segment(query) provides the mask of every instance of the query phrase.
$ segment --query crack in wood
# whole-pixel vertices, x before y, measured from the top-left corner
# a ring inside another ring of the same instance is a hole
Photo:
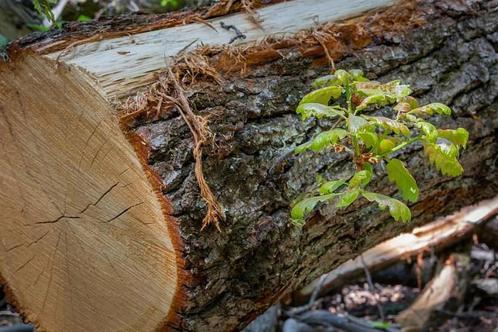
[[[62,215],[57,218],[53,220],[43,221],[35,222],[35,224],[51,224],[56,223],[63,219],[81,219],[81,217],[79,216],[68,216]]]
[[[27,247],[28,248],[35,244],[36,244],[44,238],[50,231],[49,229],[47,232],[45,232],[42,236],[28,244]]]
[[[15,270],[16,274],[18,272],[26,266],[34,259],[36,255],[33,255],[33,256],[20,266]]]
[[[100,201],[116,187],[120,182],[117,182],[114,184],[107,190],[93,203],[89,203],[84,209],[79,212],[81,214],[85,213],[90,207],[91,206],[97,206]]]
[[[115,220],[127,212],[134,207],[138,206],[144,203],[145,202],[142,202],[135,204],[125,209],[112,218],[103,222],[108,223],[109,223]]]

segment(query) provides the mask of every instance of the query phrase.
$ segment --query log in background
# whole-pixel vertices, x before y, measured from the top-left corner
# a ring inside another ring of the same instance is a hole
[[[161,177],[167,188],[164,193],[172,203],[180,229],[187,269],[193,278],[190,284],[183,286],[188,298],[186,307],[179,313],[183,318],[181,329],[198,331],[235,329],[241,328],[280,296],[302,285],[384,239],[484,198],[493,196],[498,191],[498,61],[498,4],[490,1],[447,2],[421,4],[427,23],[403,35],[393,34],[380,38],[366,48],[346,57],[336,64],[338,68],[362,68],[370,78],[386,81],[399,78],[411,86],[422,104],[434,101],[446,103],[453,108],[454,114],[450,119],[436,118],[435,123],[448,128],[465,127],[470,133],[470,147],[461,155],[466,174],[455,179],[440,176],[428,163],[419,146],[411,147],[398,157],[405,161],[419,183],[422,194],[418,203],[412,205],[413,221],[407,224],[393,221],[388,215],[362,200],[343,211],[325,206],[301,229],[289,224],[289,206],[294,198],[310,188],[318,171],[331,179],[349,176],[353,171],[346,154],[326,153],[293,155],[293,147],[306,141],[329,124],[314,120],[302,123],[294,111],[299,100],[310,88],[310,82],[318,76],[327,73],[329,67],[313,65],[313,60],[295,52],[280,60],[252,69],[245,75],[225,76],[225,82],[220,85],[202,81],[188,89],[188,98],[197,114],[210,115],[210,129],[216,136],[216,147],[205,153],[204,170],[208,182],[226,211],[227,219],[220,234],[213,228],[200,232],[201,221],[205,212],[193,171],[192,140],[189,130],[178,113],[169,114],[159,121],[136,123],[133,129],[150,147],[149,164]],[[386,195],[395,194],[395,189],[384,176],[377,176],[372,186]]]

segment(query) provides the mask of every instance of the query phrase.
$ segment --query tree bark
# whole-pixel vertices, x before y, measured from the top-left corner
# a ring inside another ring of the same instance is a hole
[[[443,177],[423,158],[420,146],[413,146],[400,154],[418,181],[422,194],[419,202],[411,205],[413,220],[407,224],[395,222],[385,213],[361,199],[344,211],[322,204],[302,229],[289,223],[289,206],[298,195],[311,189],[318,171],[326,178],[345,177],[353,172],[347,155],[334,153],[294,155],[292,150],[328,124],[318,120],[301,122],[295,113],[296,104],[309,89],[311,80],[330,71],[321,44],[304,32],[292,39],[266,46],[248,43],[240,48],[262,50],[271,55],[253,60],[246,52],[244,72],[223,70],[225,50],[203,55],[217,64],[221,84],[204,74],[184,89],[194,114],[207,117],[214,143],[204,145],[203,174],[226,216],[219,233],[213,226],[200,230],[206,210],[195,173],[194,142],[190,130],[176,107],[164,112],[165,104],[153,99],[142,99],[146,112],[131,118],[126,114],[118,127],[117,111],[110,109],[116,98],[136,93],[135,87],[156,83],[158,77],[129,61],[130,71],[107,72],[106,64],[98,68],[98,54],[117,57],[115,49],[106,49],[117,35],[98,32],[91,39],[74,31],[48,35],[49,40],[22,40],[11,48],[11,63],[0,68],[0,136],[2,143],[0,209],[6,231],[1,233],[0,274],[18,308],[42,330],[57,331],[70,328],[88,330],[148,330],[223,331],[240,329],[281,297],[380,242],[464,206],[495,195],[498,190],[498,52],[498,7],[495,1],[424,1],[399,5],[381,13],[371,14],[330,27],[336,34],[324,43],[339,68],[362,68],[370,78],[385,81],[398,78],[411,85],[421,103],[440,101],[453,107],[453,117],[433,119],[440,127],[465,127],[470,133],[470,144],[460,157],[466,173],[458,178]],[[395,189],[380,172],[373,181],[373,188],[385,194],[395,194]],[[145,51],[139,42],[129,46],[129,53]],[[140,71],[137,79],[118,74]],[[68,52],[55,53],[62,45],[71,46]],[[141,28],[131,34],[149,30],[143,20]],[[157,61],[154,57],[142,59],[142,64]],[[138,34],[129,39],[141,40]]]

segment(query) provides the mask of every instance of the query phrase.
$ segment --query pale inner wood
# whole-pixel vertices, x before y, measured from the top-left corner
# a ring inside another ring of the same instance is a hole
[[[0,68],[0,274],[31,321],[44,323],[42,328],[51,331],[151,331],[157,328],[166,317],[173,299],[177,281],[174,250],[160,204],[147,179],[133,149],[121,132],[109,106],[93,89],[79,70],[57,69],[52,61],[30,56],[16,64],[15,72],[5,67]]]
[[[235,31],[223,29],[220,22],[233,26],[245,35],[245,39],[234,40],[233,45],[257,41],[269,36],[281,36],[295,33],[302,30],[316,27],[327,22],[342,20],[359,15],[367,11],[392,5],[400,0],[293,0],[261,8],[256,11],[261,22],[259,26],[255,25],[245,12],[208,20],[209,24],[195,23],[116,38],[87,43],[59,52],[46,56],[79,66],[92,75],[102,88],[103,94],[110,99],[126,96],[155,79],[154,73],[164,69],[178,53],[192,50],[199,45],[215,46],[228,45],[236,35]]]

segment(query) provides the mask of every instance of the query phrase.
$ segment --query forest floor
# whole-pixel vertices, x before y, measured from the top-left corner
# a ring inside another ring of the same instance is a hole
[[[392,327],[396,327],[395,317],[410,306],[421,292],[421,288],[417,284],[417,262],[401,262],[385,270],[373,274],[374,286],[372,290],[366,280],[359,280],[315,301],[312,309],[323,309],[335,314],[346,314],[376,322],[382,321],[378,303],[386,320]],[[472,244],[471,252],[487,253],[489,257],[493,257],[493,261],[485,260],[480,257],[471,258],[470,272],[467,291],[461,304],[449,311],[442,311],[435,313],[436,318],[427,326],[427,330],[436,331],[496,331],[498,327],[498,258],[495,251],[483,243]],[[443,260],[447,253],[443,253],[432,258],[419,274],[423,274],[422,279],[425,279],[420,286],[424,286],[429,280],[438,261]],[[460,243],[452,252],[464,250],[468,247],[467,243]],[[496,289],[486,289],[484,285],[493,283],[497,285]],[[316,327],[316,331],[321,331],[320,327]]]
[[[327,294],[301,307],[292,307],[292,303],[279,305],[274,312],[274,319],[267,319],[265,324],[252,324],[245,332],[273,332],[277,331],[290,332],[349,331],[407,331],[398,325],[396,319],[400,313],[411,307],[427,285],[433,280],[450,255],[459,254],[470,258],[464,279],[459,281],[457,286],[462,292],[461,299],[450,298],[447,303],[441,303],[441,308],[433,312],[422,331],[456,331],[460,332],[473,331],[498,331],[498,233],[487,230],[490,236],[474,235],[470,238],[463,238],[454,245],[436,253],[428,247],[424,257],[407,261],[399,261],[393,265],[371,274],[371,285],[367,280],[366,276],[351,280],[348,284]],[[342,329],[326,320],[333,317],[357,320],[377,327],[355,330],[355,324]],[[498,226],[498,215],[486,223]],[[324,319],[323,312],[331,314]],[[420,329],[407,329],[414,332]],[[295,311],[299,311],[299,315],[294,315]],[[298,309],[305,308],[304,312]]]

